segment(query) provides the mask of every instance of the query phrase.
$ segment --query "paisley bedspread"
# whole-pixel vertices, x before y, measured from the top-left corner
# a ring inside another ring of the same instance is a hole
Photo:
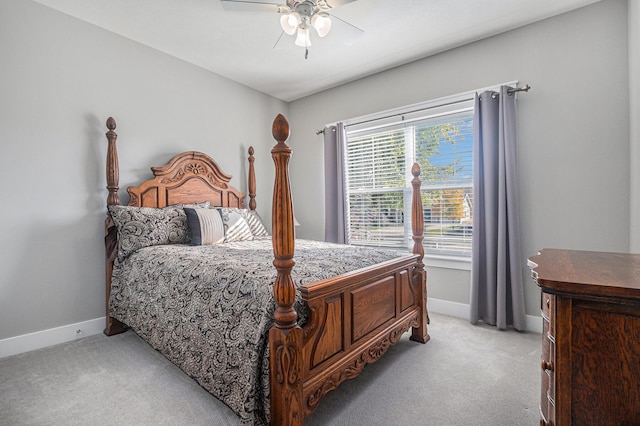
[[[239,424],[269,424],[269,385],[268,332],[273,323],[274,304],[272,290],[276,275],[270,237],[256,240],[203,246],[190,246],[182,244],[163,245],[141,248],[121,262],[116,261],[113,271],[110,306],[111,316],[130,326],[141,337],[239,415]],[[302,285],[392,259],[400,255],[397,251],[297,240],[292,277],[297,287]],[[307,319],[299,301],[295,304],[301,325]]]

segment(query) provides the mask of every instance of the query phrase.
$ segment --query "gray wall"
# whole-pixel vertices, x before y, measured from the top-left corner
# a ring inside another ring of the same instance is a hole
[[[630,214],[635,218],[640,212],[630,201],[630,183],[640,182],[640,167],[629,168],[629,67],[638,66],[638,42],[628,47],[627,26],[640,13],[637,0],[630,0],[635,6],[627,21],[626,0],[609,0],[367,78],[288,104],[32,2],[20,0],[0,0],[0,178],[4,185],[0,230],[4,247],[0,263],[0,339],[97,318],[104,315],[103,221],[105,209],[105,118],[112,114],[118,121],[121,199],[126,203],[126,186],[151,176],[147,166],[162,164],[177,152],[193,149],[212,154],[243,191],[246,187],[245,150],[251,144],[256,147],[258,180],[258,211],[269,222],[273,168],[269,154],[273,141],[268,130],[276,113],[285,112],[293,128],[290,143],[294,151],[291,170],[299,237],[321,239],[323,235],[322,139],[313,133],[327,123],[517,79],[532,86],[532,91],[519,97],[519,160],[524,256],[544,247],[628,251]],[[430,267],[429,289],[431,297],[468,304],[468,272]],[[538,315],[538,290],[526,277],[527,313]],[[529,275],[523,259],[523,276]]]
[[[293,145],[292,184],[300,237],[323,238],[323,209],[322,138],[313,132],[328,123],[515,80],[532,85],[532,90],[518,98],[518,152],[523,254],[522,273],[525,278],[527,314],[539,315],[539,292],[526,267],[526,257],[545,247],[625,252],[629,250],[630,197],[627,2],[623,0],[608,0],[369,77],[291,103],[289,118],[297,139]],[[428,286],[431,297],[465,304],[469,303],[469,272],[431,267]]]
[[[163,165],[173,154],[186,150],[198,150],[211,154],[225,171],[233,175],[237,186],[246,192],[246,147],[255,145],[257,160],[259,212],[269,221],[273,175],[273,164],[269,152],[274,143],[268,130],[276,113],[287,113],[287,104],[206,71],[30,1],[18,0],[0,0],[0,133],[1,137],[0,180],[3,184],[2,211],[0,225],[3,247],[0,263],[0,339],[88,320],[104,316],[104,246],[102,240],[106,198],[105,160],[106,156],[105,121],[110,114],[118,121],[121,199],[128,202],[125,187],[150,177],[149,165]]]

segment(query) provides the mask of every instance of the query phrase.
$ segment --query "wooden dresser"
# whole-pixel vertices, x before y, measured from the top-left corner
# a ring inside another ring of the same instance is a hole
[[[545,249],[529,259],[532,276],[542,290],[542,310],[543,324],[541,374],[541,425],[640,425],[640,255],[552,249]]]

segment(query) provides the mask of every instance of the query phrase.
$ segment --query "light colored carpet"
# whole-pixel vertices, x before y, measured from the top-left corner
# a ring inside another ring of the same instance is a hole
[[[538,424],[539,372],[541,338],[539,334],[497,330],[487,326],[472,326],[465,320],[432,314],[430,329],[431,341],[425,345],[409,341],[407,334],[378,361],[367,366],[360,376],[343,384],[324,398],[306,425],[435,425],[498,425],[513,426]],[[130,331],[121,335],[110,337],[98,335],[0,360],[0,425],[236,425],[237,418],[231,410],[213,397]]]

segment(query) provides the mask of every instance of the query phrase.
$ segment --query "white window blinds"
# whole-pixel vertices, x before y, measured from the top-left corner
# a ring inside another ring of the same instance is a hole
[[[420,163],[425,226],[424,246],[427,253],[468,257],[471,252],[473,190],[472,185],[472,162],[473,102],[468,98],[449,102],[445,105],[433,105],[404,113],[399,113],[372,120],[364,120],[357,124],[347,124],[346,161],[345,174],[351,244],[405,248],[412,246],[411,231],[411,167],[414,161]]]

